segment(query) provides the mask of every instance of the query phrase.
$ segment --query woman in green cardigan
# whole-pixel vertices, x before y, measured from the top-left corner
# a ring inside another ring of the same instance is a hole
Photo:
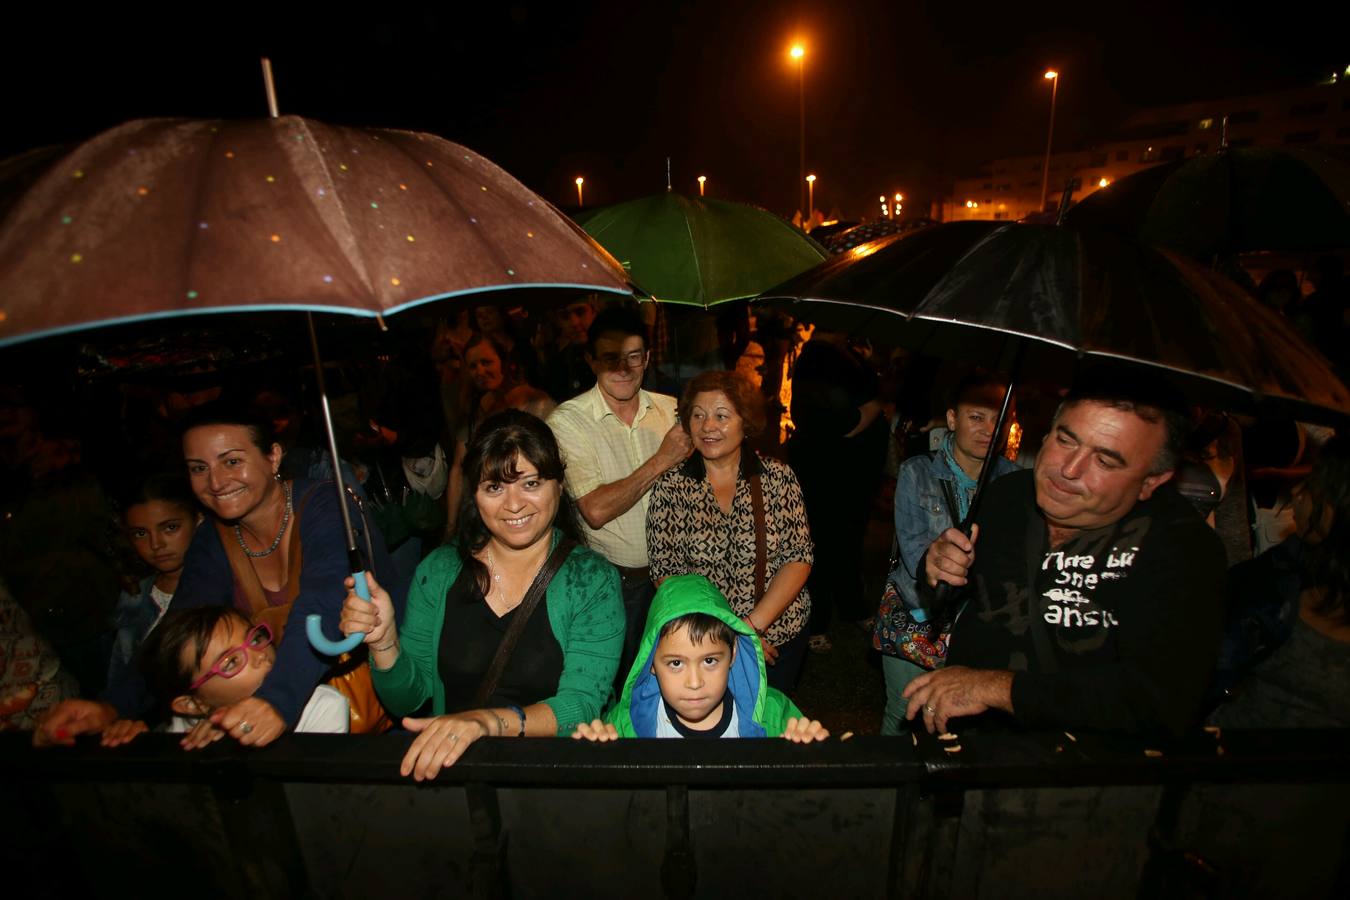
[[[472,437],[463,461],[464,484],[477,487],[463,493],[455,540],[428,555],[414,575],[403,623],[396,623],[388,594],[371,579],[372,604],[349,592],[340,622],[343,633],[365,632],[374,684],[382,703],[417,736],[402,762],[401,773],[422,781],[454,763],[480,737],[560,736],[599,716],[608,699],[621,652],[625,625],[619,574],[607,560],[583,546],[574,546],[547,587],[542,603],[529,618],[497,684],[484,704],[474,702],[515,612],[558,542],[567,536],[577,541],[574,509],[562,486],[564,464],[553,434],[541,419],[524,412],[508,409],[484,421]],[[430,718],[410,718],[431,700]]]

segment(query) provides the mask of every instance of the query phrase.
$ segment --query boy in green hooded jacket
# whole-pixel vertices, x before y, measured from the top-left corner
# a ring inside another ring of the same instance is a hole
[[[700,574],[666,578],[652,601],[637,658],[626,680],[619,701],[603,719],[580,725],[572,736],[601,742],[622,737],[783,737],[800,743],[826,739],[829,733],[818,721],[806,719],[788,697],[766,683],[762,645],[751,627],[735,615],[722,593]]]

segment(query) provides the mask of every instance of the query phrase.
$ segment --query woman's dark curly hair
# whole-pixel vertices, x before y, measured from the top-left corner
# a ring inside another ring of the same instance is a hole
[[[1337,435],[1320,449],[1311,473],[1299,488],[1305,495],[1310,508],[1307,522],[1304,527],[1301,561],[1304,585],[1321,589],[1313,610],[1350,626],[1350,439]]]
[[[516,460],[523,458],[537,468],[540,478],[559,482],[560,495],[559,506],[552,524],[581,545],[585,542],[578,528],[575,506],[562,485],[565,466],[561,452],[551,430],[540,418],[523,411],[508,408],[493,415],[479,425],[467,446],[462,466],[464,488],[458,513],[457,544],[463,565],[474,574],[484,595],[490,588],[488,569],[472,555],[486,547],[490,534],[476,505],[477,486],[486,481],[512,483],[522,475]]]

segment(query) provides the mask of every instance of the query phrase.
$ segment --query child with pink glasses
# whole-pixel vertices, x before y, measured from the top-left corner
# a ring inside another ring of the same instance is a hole
[[[210,606],[168,612],[147,638],[141,650],[141,666],[151,691],[174,715],[168,730],[187,733],[182,743],[185,749],[195,749],[219,739],[224,733],[210,726],[211,711],[254,695],[277,657],[271,630],[264,622],[255,626],[231,606]],[[348,702],[340,692],[324,683],[316,687],[294,730],[312,733],[348,733],[350,718]]]

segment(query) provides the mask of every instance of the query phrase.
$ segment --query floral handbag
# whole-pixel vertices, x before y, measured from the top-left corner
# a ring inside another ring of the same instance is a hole
[[[944,664],[955,615],[928,618],[924,621],[917,621],[889,576],[885,582],[873,630],[872,646],[883,654],[907,660],[927,670],[939,668]],[[954,521],[957,508],[950,484],[943,480],[942,487],[950,518]],[[898,540],[893,539],[891,559],[888,573],[898,569],[900,559]],[[959,614],[959,605],[953,612]]]
[[[888,577],[885,584],[873,631],[872,646],[884,654],[905,659],[925,669],[931,670],[941,667],[945,661],[952,624],[951,620],[935,623],[931,621],[919,622],[915,620],[895,586]]]

